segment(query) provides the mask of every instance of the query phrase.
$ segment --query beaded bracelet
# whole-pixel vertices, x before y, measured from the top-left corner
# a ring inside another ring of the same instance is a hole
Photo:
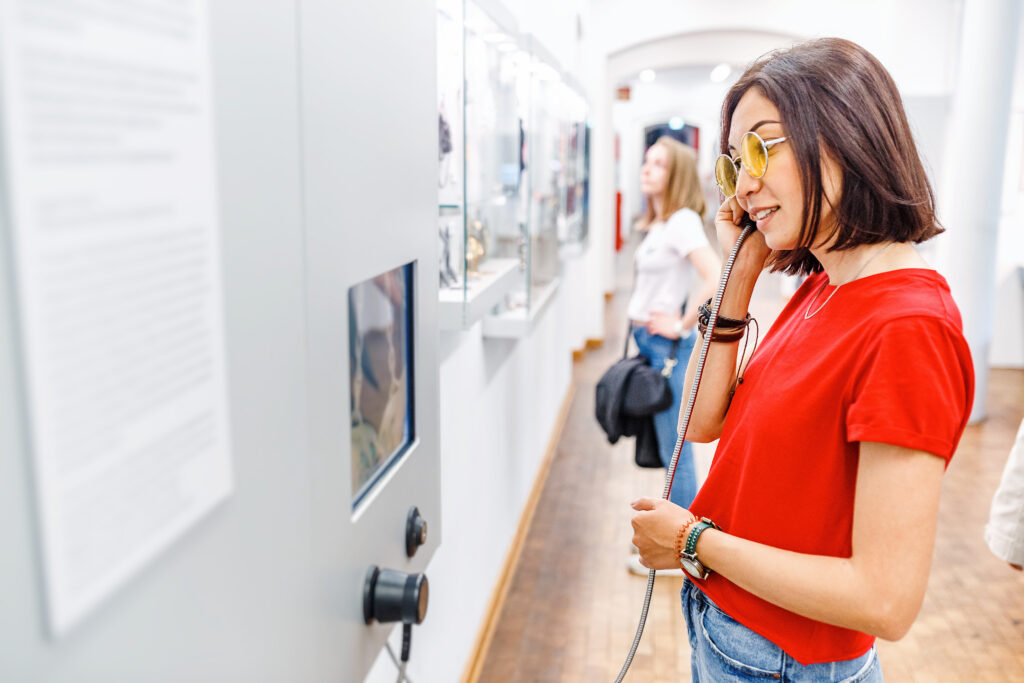
[[[676,537],[675,546],[676,557],[680,557],[688,537],[689,531],[692,525],[699,521],[699,517],[693,517],[680,527]]]

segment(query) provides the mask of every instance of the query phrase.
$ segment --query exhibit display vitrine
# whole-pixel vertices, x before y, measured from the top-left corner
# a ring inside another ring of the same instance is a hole
[[[526,334],[532,321],[551,299],[557,287],[560,268],[558,249],[557,226],[563,202],[560,191],[565,166],[561,158],[557,90],[561,75],[550,56],[533,37],[526,36],[521,43],[525,49],[517,61],[519,115],[522,121],[520,181],[518,221],[519,233],[517,248],[520,259],[519,275],[513,288],[484,320],[484,336],[518,337]]]
[[[559,237],[561,244],[573,247],[581,247],[586,243],[587,230],[585,214],[586,208],[584,199],[587,176],[588,159],[586,153],[586,102],[581,93],[582,89],[567,79],[563,99],[566,125],[565,182],[564,196],[565,218],[560,228]]]
[[[486,0],[440,0],[438,24],[439,194],[438,230],[439,312],[442,329],[466,329],[483,319],[485,336],[522,336],[556,290],[560,271],[561,245],[581,245],[586,237],[583,198],[587,164],[584,152],[586,105],[580,88],[567,82],[553,57],[531,36],[517,34],[511,14],[500,4]]]
[[[442,0],[438,28],[439,108],[457,102],[458,121],[449,124],[449,129],[462,135],[459,141],[445,145],[443,128],[439,128],[439,154],[450,148],[452,157],[462,151],[450,164],[460,166],[457,173],[460,181],[446,181],[446,161],[439,166],[440,312],[443,329],[466,329],[493,308],[514,285],[522,265],[518,247],[521,233],[518,217],[521,168],[519,108],[517,104],[518,46],[514,23],[500,5]]]

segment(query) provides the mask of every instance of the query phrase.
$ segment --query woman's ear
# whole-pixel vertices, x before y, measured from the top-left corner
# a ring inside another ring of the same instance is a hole
[[[827,150],[823,150],[821,165],[821,169],[822,185],[825,203],[830,209],[834,210],[838,207],[841,196],[843,187],[843,176],[841,168],[839,164]]]

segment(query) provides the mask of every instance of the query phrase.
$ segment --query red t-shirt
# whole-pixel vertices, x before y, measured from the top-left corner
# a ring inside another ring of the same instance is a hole
[[[902,269],[865,277],[844,285],[811,319],[804,319],[810,303],[816,310],[834,289],[830,285],[811,302],[828,278],[822,272],[809,278],[788,303],[755,354],[731,403],[710,472],[691,507],[696,515],[709,517],[734,536],[796,552],[850,558],[855,486],[860,441],[880,442],[933,453],[949,462],[966,425],[973,399],[973,369],[959,313],[943,276],[928,269]],[[714,573],[699,586],[719,606],[738,621],[776,644],[802,664],[844,660],[863,655],[873,645],[874,636],[808,619],[768,603]]]

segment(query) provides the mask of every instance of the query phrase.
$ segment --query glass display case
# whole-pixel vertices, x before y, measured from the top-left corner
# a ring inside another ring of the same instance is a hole
[[[464,0],[438,0],[437,34],[438,142],[438,254],[440,313],[442,327],[456,327],[461,324],[464,215],[464,35]]]
[[[581,241],[586,242],[589,236],[590,210],[590,172],[591,150],[591,127],[589,121],[585,113],[585,119],[582,130],[583,139],[582,143],[583,167],[581,188],[582,220]]]
[[[444,126],[439,124],[439,153],[450,148],[460,166],[454,180],[445,185],[445,164],[442,158],[439,179],[439,301],[441,326],[445,329],[466,329],[494,308],[515,285],[523,266],[519,212],[521,170],[520,147],[521,130],[517,100],[517,55],[521,52],[510,16],[497,4],[488,4],[486,10],[478,3],[443,0],[439,5],[438,42],[438,65],[439,111],[449,102],[457,103],[459,120],[448,127],[462,135],[459,141],[446,146]]]
[[[565,85],[564,103],[566,134],[565,188],[563,201],[565,217],[559,232],[559,239],[562,244],[579,247],[581,251],[586,242],[587,231],[585,217],[585,184],[588,178],[586,147],[586,102],[581,93],[582,89],[567,81]]]
[[[567,130],[563,124],[562,77],[549,54],[532,37],[523,40],[528,51],[517,64],[520,115],[523,128],[521,156],[520,217],[520,233],[519,244],[522,274],[515,287],[485,320],[483,332],[486,336],[517,337],[525,335],[536,317],[551,300],[559,282],[560,267],[558,231],[564,217],[566,178],[566,148]]]
[[[566,132],[564,122],[562,97],[565,91],[559,72],[552,66],[553,60],[546,59],[538,44],[532,46],[530,142],[532,146],[533,158],[530,175],[530,298],[534,298],[557,279],[559,273],[558,244],[559,223],[564,223],[564,193],[566,182],[565,146]]]
[[[463,179],[463,0],[438,0],[437,42],[438,60],[439,172],[438,176],[439,204],[442,211],[453,211],[461,208]]]
[[[522,337],[558,287],[563,244],[582,244],[586,234],[584,215],[586,174],[585,139],[586,104],[580,89],[565,81],[554,60],[532,37],[517,35],[511,13],[492,0],[440,0],[438,26],[439,200],[439,318],[442,329],[466,329],[482,319],[486,336]]]

